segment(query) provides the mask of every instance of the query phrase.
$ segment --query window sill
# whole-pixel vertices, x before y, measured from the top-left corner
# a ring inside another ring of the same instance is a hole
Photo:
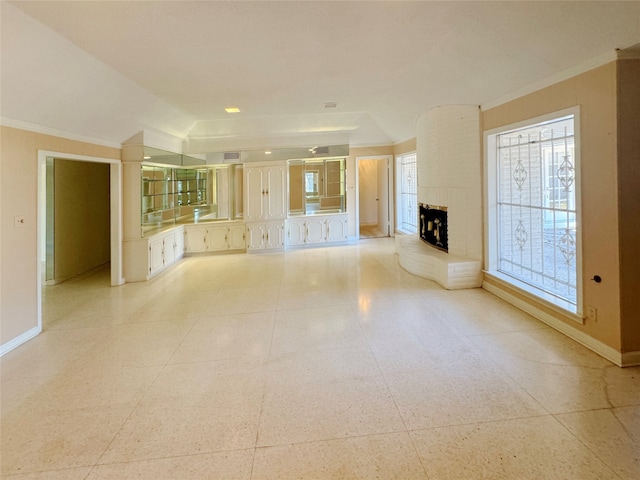
[[[548,294],[514,278],[496,271],[488,271],[484,270],[484,275],[499,284],[514,290],[528,299],[543,305],[551,310],[572,320],[580,324],[584,323],[582,316],[578,313],[577,306]]]

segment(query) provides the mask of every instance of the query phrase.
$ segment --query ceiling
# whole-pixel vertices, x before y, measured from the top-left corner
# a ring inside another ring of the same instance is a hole
[[[640,2],[566,2],[544,1],[527,2],[337,1],[253,2],[245,1],[2,1],[2,120],[42,126],[83,137],[118,144],[142,130],[153,130],[184,140],[184,149],[190,153],[317,144],[383,145],[415,138],[415,121],[426,109],[445,104],[485,104],[593,59],[640,43]],[[227,114],[224,107],[239,106],[241,113]],[[326,102],[336,102],[336,108],[323,108]]]

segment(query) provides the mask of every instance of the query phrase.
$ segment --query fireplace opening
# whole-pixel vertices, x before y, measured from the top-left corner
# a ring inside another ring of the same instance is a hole
[[[436,248],[448,253],[448,236],[447,213],[447,207],[430,205],[419,203],[420,237],[423,241]]]

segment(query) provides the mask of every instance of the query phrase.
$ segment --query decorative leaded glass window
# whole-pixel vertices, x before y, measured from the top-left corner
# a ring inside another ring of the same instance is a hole
[[[496,186],[497,270],[572,305],[575,313],[577,305],[577,256],[576,161],[574,115],[569,115],[549,121],[500,133],[495,136],[496,163],[497,171]]]
[[[417,197],[417,178],[416,153],[412,153],[397,157],[397,167],[396,171],[397,177],[397,216],[398,230],[408,233],[417,233],[418,206]]]

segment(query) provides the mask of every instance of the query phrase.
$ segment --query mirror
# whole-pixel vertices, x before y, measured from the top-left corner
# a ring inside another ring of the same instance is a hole
[[[243,215],[242,191],[243,179],[243,165],[230,164],[180,168],[143,163],[141,170],[141,224],[143,236],[147,236],[161,229],[181,224],[237,219],[241,219]]]
[[[289,173],[289,215],[304,215],[334,213],[346,212],[345,178],[345,172],[346,158],[329,158],[325,159],[293,160],[288,161]]]

